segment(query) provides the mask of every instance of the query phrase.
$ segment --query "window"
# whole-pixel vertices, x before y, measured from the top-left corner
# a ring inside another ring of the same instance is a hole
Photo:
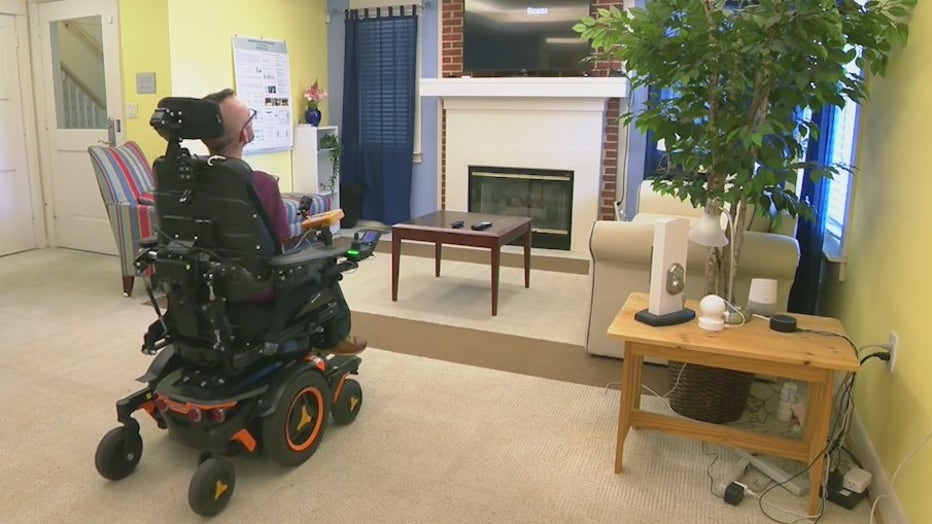
[[[830,135],[831,144],[828,164],[842,166],[838,173],[827,184],[828,196],[824,219],[825,234],[823,240],[823,253],[830,262],[845,262],[844,236],[847,220],[850,214],[850,205],[852,194],[851,173],[845,169],[854,165],[856,140],[860,106],[850,100],[843,108],[836,108]],[[849,69],[857,70],[855,64],[850,64]]]

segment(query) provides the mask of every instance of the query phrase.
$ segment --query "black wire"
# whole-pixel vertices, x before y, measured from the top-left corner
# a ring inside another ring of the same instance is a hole
[[[713,488],[714,482],[714,478],[711,473],[711,469],[718,459],[719,455],[715,453],[707,452],[705,448],[706,444],[705,442],[701,442],[701,450],[705,455],[714,457],[711,463],[707,466],[706,473],[709,479],[709,491],[715,496],[721,498],[722,496],[716,493]]]
[[[890,354],[887,350],[882,352],[876,352],[869,354],[865,356],[860,359],[860,364],[864,364],[868,360],[872,358],[879,358],[885,361],[889,361],[890,357]]]
[[[798,328],[797,331],[816,334],[826,336],[832,336],[842,338],[847,341],[849,345],[855,354],[856,356],[858,353],[858,349],[855,343],[846,335],[829,331],[821,330],[814,330],[802,328]]]
[[[819,453],[807,466],[780,483],[774,482],[759,495],[758,501],[759,508],[762,513],[766,517],[772,521],[782,524],[793,524],[790,522],[783,521],[773,517],[764,509],[763,500],[764,496],[777,487],[781,487],[805,473],[809,471],[817,460],[825,453],[829,446],[829,442]],[[824,513],[825,495],[822,498],[823,501],[817,517],[812,523],[815,524],[820,520]],[[810,486],[810,489],[818,489],[818,486]]]

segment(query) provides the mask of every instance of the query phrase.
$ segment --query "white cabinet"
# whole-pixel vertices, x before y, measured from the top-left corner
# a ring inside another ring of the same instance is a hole
[[[301,124],[296,127],[294,134],[294,146],[292,154],[292,187],[294,192],[305,193],[330,194],[328,186],[333,169],[333,165],[330,155],[330,149],[320,149],[320,139],[326,135],[338,136],[338,128],[334,126],[317,127],[306,124]],[[338,180],[334,187],[334,191],[338,190]]]
[[[333,172],[333,163],[330,149],[322,149],[320,145],[321,138],[326,135],[340,136],[336,126],[315,127],[308,124],[298,124],[294,132],[294,145],[292,153],[292,191],[296,193],[311,193],[330,196],[332,209],[340,208],[339,195],[339,180],[334,180],[332,192],[330,188],[330,179]],[[339,231],[340,225],[336,224],[330,229],[335,233]]]

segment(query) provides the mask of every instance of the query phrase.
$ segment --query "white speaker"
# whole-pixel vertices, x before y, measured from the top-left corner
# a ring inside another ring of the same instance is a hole
[[[750,314],[756,314],[764,316],[771,316],[776,312],[777,306],[777,281],[773,279],[765,279],[755,278],[751,280],[748,301],[748,310]]]
[[[689,321],[695,317],[695,312],[684,307],[684,295],[686,272],[686,261],[688,245],[689,223],[687,219],[666,217],[656,220],[654,231],[650,281],[649,308],[636,313],[635,318],[640,321],[655,326],[678,324]]]

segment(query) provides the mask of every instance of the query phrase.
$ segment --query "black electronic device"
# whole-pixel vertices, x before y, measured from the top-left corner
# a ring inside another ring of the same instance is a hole
[[[770,316],[770,329],[780,332],[791,333],[798,331],[797,320],[792,316],[780,314]]]
[[[854,492],[844,487],[843,482],[843,477],[838,471],[834,471],[829,474],[827,486],[826,498],[830,501],[840,506],[850,510],[859,504],[862,499],[866,498],[866,494]],[[824,486],[822,489],[826,489]]]
[[[458,220],[451,223],[451,227],[455,229],[463,228],[464,226],[464,221],[462,220]]]
[[[354,235],[350,248],[346,253],[347,258],[354,261],[359,261],[371,256],[382,234],[380,231],[372,229],[358,230]]]
[[[478,231],[486,230],[492,226],[492,222],[488,221],[482,221],[484,222],[479,222],[471,225],[471,229]]]
[[[498,0],[491,2],[480,0],[465,0],[463,23],[463,73],[498,73],[521,75],[554,74],[554,73],[579,75],[587,69],[586,59],[590,52],[590,44],[572,29],[579,20],[590,15],[590,0],[537,0],[530,2],[523,0]]]

